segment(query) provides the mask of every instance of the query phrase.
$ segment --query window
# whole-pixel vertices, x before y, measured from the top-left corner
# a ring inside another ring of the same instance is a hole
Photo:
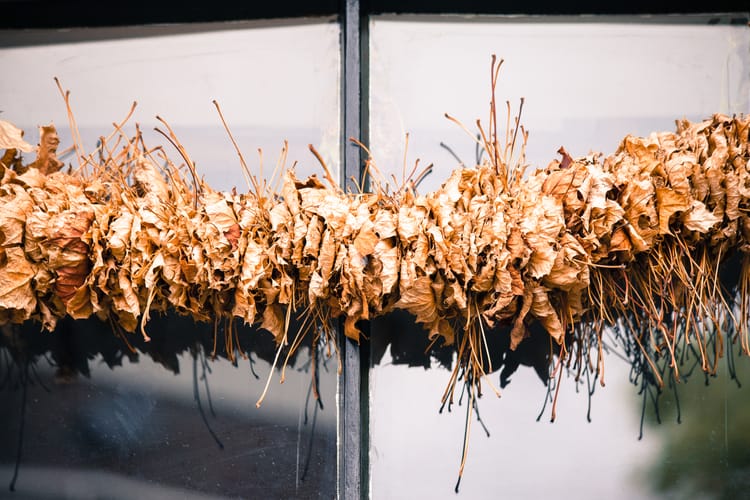
[[[747,67],[750,54],[750,32],[745,25],[707,24],[706,17],[586,17],[440,17],[380,15],[369,18],[370,78],[370,148],[384,177],[401,179],[404,164],[409,172],[417,161],[435,166],[417,189],[424,194],[436,190],[460,164],[475,165],[476,145],[461,127],[443,115],[448,113],[476,133],[476,119],[487,125],[490,99],[490,55],[504,59],[496,92],[504,127],[506,99],[515,116],[524,97],[521,122],[529,133],[526,151],[529,170],[544,169],[562,145],[574,158],[594,152],[612,154],[626,135],[646,136],[655,131],[673,131],[676,119],[704,120],[714,113],[741,113],[749,108]],[[474,416],[468,455],[459,494],[471,498],[536,498],[561,495],[566,498],[657,498],[650,481],[687,480],[662,463],[683,463],[678,453],[687,453],[707,470],[717,470],[708,464],[723,455],[721,438],[707,454],[697,438],[677,449],[674,436],[718,434],[744,419],[734,402],[742,393],[725,372],[701,395],[697,390],[702,378],[696,373],[679,392],[683,398],[682,425],[677,423],[669,390],[659,401],[665,419],[660,427],[647,425],[639,441],[642,395],[630,379],[631,364],[617,357],[623,348],[613,343],[605,362],[605,387],[597,387],[589,402],[587,383],[562,376],[555,423],[550,423],[550,405],[542,412],[547,390],[539,375],[529,367],[519,368],[497,399],[488,384],[500,385],[500,372],[512,361],[499,359],[477,405],[481,423]],[[456,356],[437,349],[430,358],[422,355],[429,343],[421,328],[388,318],[375,322],[371,334],[375,345],[370,374],[370,498],[452,498],[461,459],[467,400],[439,413],[442,398]],[[708,402],[719,391],[728,405],[721,422],[705,423],[688,398]],[[730,483],[737,458],[728,458],[718,477]]]
[[[75,498],[98,496],[186,498],[231,497],[333,498],[336,490],[336,359],[311,355],[310,346],[302,346],[285,371],[285,384],[280,384],[280,363],[272,370],[276,349],[271,334],[237,324],[238,351],[232,356],[223,351],[220,339],[215,360],[213,324],[173,315],[155,317],[146,326],[152,341],[143,344],[138,333],[126,336],[139,353],[132,353],[107,324],[94,319],[63,322],[54,333],[38,332],[39,324],[26,326],[20,337],[38,344],[31,348],[37,362],[29,371],[12,347],[2,353],[0,458],[5,488],[13,476],[20,425],[24,426],[20,472],[15,486],[17,496]],[[3,117],[25,130],[30,143],[39,143],[38,126],[55,123],[62,139],[61,150],[72,143],[65,103],[52,78],[57,77],[65,90],[70,90],[72,110],[87,153],[94,151],[101,136],[109,134],[137,100],[136,110],[125,126],[126,137],[134,137],[138,125],[148,146],[169,144],[154,129],[168,130],[155,116],[164,117],[209,185],[217,190],[249,190],[236,152],[212,101],[216,100],[253,174],[270,182],[287,140],[289,161],[299,159],[298,175],[305,178],[319,167],[307,146],[314,143],[333,172],[339,170],[339,26],[330,18],[291,23],[254,21],[181,25],[4,32],[7,45],[0,50],[0,61],[24,76],[2,80]],[[270,387],[261,409],[255,407],[270,376]],[[321,396],[319,405],[312,394],[313,373]],[[218,336],[228,335],[227,325],[219,325]],[[76,164],[73,152],[61,159]],[[117,149],[116,137],[107,147]],[[174,148],[166,155],[178,158]],[[25,398],[25,416],[19,411]]]
[[[398,179],[417,162],[434,165],[417,190],[434,191],[460,163],[473,165],[481,153],[463,129],[443,115],[447,112],[475,132],[475,119],[488,120],[490,55],[504,59],[496,96],[515,115],[524,97],[521,122],[530,133],[525,155],[530,169],[546,167],[562,146],[574,157],[614,151],[623,136],[673,130],[675,119],[700,120],[714,113],[746,113],[750,105],[750,36],[747,5],[712,3],[709,15],[681,5],[612,5],[591,9],[533,1],[498,5],[379,1],[243,6],[220,2],[179,7],[138,2],[127,12],[107,14],[87,0],[78,11],[44,0],[6,1],[0,33],[0,60],[7,76],[0,82],[1,118],[16,123],[36,144],[39,126],[54,122],[66,147],[70,133],[66,108],[52,77],[71,93],[72,110],[87,151],[138,103],[124,130],[133,135],[137,122],[147,144],[167,146],[157,114],[170,125],[209,185],[218,190],[247,190],[237,153],[212,101],[216,101],[251,170],[270,181],[287,140],[286,167],[295,162],[298,178],[322,171],[307,146],[313,144],[336,179],[349,188],[363,170],[364,153],[350,138],[366,143],[383,175]],[[236,326],[237,356],[214,350],[215,326],[175,315],[153,316],[147,327],[152,342],[128,337],[136,352],[98,320],[64,321],[54,334],[36,332],[33,325],[4,330],[0,344],[0,487],[14,479],[17,497],[151,496],[183,498],[235,497],[250,498],[453,498],[462,452],[467,400],[439,414],[440,400],[456,356],[452,347],[431,346],[424,331],[407,314],[393,313],[362,325],[367,337],[359,346],[340,335],[341,373],[336,355],[306,346],[292,359],[281,385],[273,337],[257,328]],[[647,498],[742,491],[746,436],[741,392],[727,372],[705,387],[698,369],[680,388],[678,401],[666,391],[659,401],[662,423],[656,426],[649,394],[641,394],[628,364],[611,340],[603,386],[590,398],[587,384],[563,375],[555,422],[550,425],[545,363],[537,363],[547,347],[534,344],[513,356],[498,343],[500,363],[489,377],[502,389],[498,400],[488,388],[478,404],[458,496],[469,498],[558,496],[568,498]],[[255,408],[268,380],[271,384],[260,409]],[[219,324],[219,338],[231,331]]]

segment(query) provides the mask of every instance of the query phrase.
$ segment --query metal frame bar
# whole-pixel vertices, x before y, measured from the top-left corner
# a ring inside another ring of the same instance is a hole
[[[0,29],[57,28],[186,23],[285,18],[285,19],[340,15],[344,13],[345,0],[288,0],[284,2],[238,2],[230,0],[214,0],[209,4],[201,0],[164,0],[157,2],[146,0],[131,0],[127,5],[105,9],[99,1],[91,0],[0,0],[3,14],[0,18]],[[748,13],[747,0],[714,0],[709,6],[699,3],[692,4],[683,0],[636,0],[605,2],[594,0],[581,0],[577,2],[561,2],[557,0],[507,0],[502,2],[483,0],[465,0],[461,2],[445,0],[361,0],[359,12],[365,14],[394,14],[519,15],[579,15],[624,14],[631,15],[729,13]]]
[[[339,383],[337,443],[338,473],[338,498],[348,500],[368,497],[367,479],[369,446],[368,411],[368,382],[367,374],[369,363],[368,351],[364,339],[358,344],[345,336],[341,326],[338,334],[343,365]],[[341,169],[340,184],[345,191],[358,192],[357,180],[361,179],[363,171],[363,151],[348,139],[353,137],[367,144],[368,97],[367,86],[367,17],[362,15],[363,10],[359,0],[343,0],[341,8],[342,64],[341,93],[342,97],[341,114],[342,130],[341,143],[343,164]]]

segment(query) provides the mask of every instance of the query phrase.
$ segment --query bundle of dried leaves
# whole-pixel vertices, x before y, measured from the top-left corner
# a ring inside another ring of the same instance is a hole
[[[278,194],[244,168],[252,189],[245,193],[215,191],[203,182],[171,129],[163,135],[181,153],[181,167],[173,163],[162,148],[147,149],[139,134],[128,139],[119,125],[94,154],[83,155],[78,145],[78,169],[61,172],[54,126],[43,127],[35,162],[24,166],[20,153],[33,151],[18,129],[6,122],[0,123],[0,146],[6,149],[0,172],[0,324],[37,321],[50,330],[61,317],[110,319],[123,332],[139,332],[148,340],[147,325],[151,312],[173,310],[201,321],[225,322],[227,352],[232,352],[234,318],[270,331],[280,345],[297,345],[304,334],[335,344],[335,321],[342,319],[346,336],[359,341],[358,323],[397,309],[411,313],[433,339],[456,345],[457,361],[442,403],[450,403],[459,380],[479,396],[484,375],[492,371],[485,333],[491,328],[507,324],[512,350],[529,336],[532,324],[541,325],[550,337],[553,380],[571,366],[603,378],[603,334],[619,327],[637,347],[644,366],[663,384],[657,360],[668,358],[673,377],[680,377],[676,358],[684,345],[697,346],[703,371],[715,372],[726,334],[750,355],[750,150],[750,117],[715,115],[700,123],[679,120],[675,131],[624,139],[615,153],[574,159],[561,147],[561,158],[534,172],[526,172],[523,152],[527,136],[518,117],[511,121],[509,105],[504,140],[499,139],[494,93],[500,65],[493,62],[491,111],[487,128],[478,123],[487,160],[473,167],[455,170],[439,189],[429,194],[416,193],[419,175],[392,192],[371,161],[368,166],[372,189],[368,194],[343,192],[323,164],[324,178],[297,179],[292,168],[286,171]],[[742,268],[730,290],[718,278],[723,262],[739,254]],[[289,337],[290,317],[301,312],[305,326]]]

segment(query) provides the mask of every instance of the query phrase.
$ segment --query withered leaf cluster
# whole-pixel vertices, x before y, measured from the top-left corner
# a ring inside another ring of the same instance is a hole
[[[703,122],[678,121],[676,131],[624,138],[616,153],[573,159],[561,148],[561,158],[532,173],[510,169],[496,141],[485,142],[489,160],[477,166],[455,170],[438,190],[423,195],[407,185],[391,193],[375,181],[371,193],[344,193],[327,175],[299,180],[292,169],[286,171],[278,194],[254,181],[256,188],[245,193],[215,191],[197,176],[191,164],[179,168],[161,151],[147,149],[140,138],[117,137],[117,144],[86,157],[77,171],[63,171],[55,153],[59,140],[52,126],[44,128],[36,160],[25,167],[17,152],[31,152],[20,131],[8,123],[0,127],[0,146],[13,153],[3,159],[0,191],[0,324],[37,321],[50,330],[62,316],[107,318],[127,332],[139,332],[147,339],[150,314],[173,310],[201,321],[241,321],[268,329],[280,344],[288,342],[289,317],[300,312],[330,335],[335,320],[342,319],[346,336],[359,341],[358,323],[400,308],[414,315],[432,338],[456,344],[464,367],[473,365],[476,377],[485,372],[484,329],[507,324],[513,349],[529,335],[531,322],[543,326],[564,359],[570,345],[600,341],[601,329],[627,319],[639,340],[672,353],[675,343],[697,341],[704,353],[708,321],[719,329],[731,318],[748,353],[750,217],[749,118],[716,115]],[[745,255],[738,303],[727,298],[715,275],[723,260],[737,251]],[[703,368],[714,366],[706,356]]]

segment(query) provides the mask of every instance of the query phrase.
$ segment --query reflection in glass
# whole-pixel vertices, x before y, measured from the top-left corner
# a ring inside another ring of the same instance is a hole
[[[705,375],[701,372],[683,375],[680,385],[670,381],[668,389],[656,405],[647,406],[647,434],[658,434],[662,442],[661,448],[651,461],[643,465],[644,475],[653,490],[668,498],[700,497],[722,499],[734,499],[746,496],[750,482],[750,431],[750,407],[745,386],[750,378],[750,365],[746,356],[739,354],[736,349],[727,353],[725,360],[718,364],[715,375]],[[693,356],[692,363],[685,363],[683,367],[699,371]]]
[[[525,18],[422,19],[382,16],[370,22],[370,149],[381,173],[397,178],[419,158],[422,164],[434,163],[433,173],[418,187],[421,193],[435,190],[459,164],[472,165],[479,155],[471,138],[443,115],[447,112],[474,130],[475,119],[487,122],[490,82],[489,67],[492,53],[505,60],[496,95],[515,110],[521,97],[526,98],[521,122],[530,133],[526,157],[531,170],[547,166],[562,145],[575,158],[593,151],[613,153],[622,137],[674,129],[676,119],[700,120],[715,114],[748,110],[747,77],[750,36],[745,26],[708,23],[708,18],[674,19],[609,18],[600,20]],[[681,423],[666,417],[658,427],[643,426],[643,407],[652,413],[656,392],[652,381],[640,376],[638,352],[623,340],[624,331],[610,333],[604,377],[597,381],[562,376],[559,394],[544,385],[550,368],[546,335],[524,341],[528,345],[517,352],[507,350],[507,333],[500,330],[486,334],[495,357],[491,382],[502,389],[499,400],[487,386],[474,414],[467,461],[459,494],[471,498],[656,498],[675,484],[676,476],[667,474],[667,488],[655,489],[651,480],[674,429],[686,427],[688,416],[684,408]],[[441,399],[455,361],[451,349],[429,344],[424,331],[406,323],[373,322],[373,365],[370,375],[370,489],[372,498],[453,497],[461,459],[468,398],[441,411]],[[681,452],[700,465],[701,450],[690,448]],[[737,414],[725,413],[727,420],[716,429],[730,429]],[[550,399],[557,399],[556,420],[550,425]],[[668,386],[657,401],[669,406]],[[713,451],[729,456],[716,441]],[[692,492],[709,490],[694,485]]]
[[[309,342],[290,358],[283,385],[279,385],[280,367],[270,373],[277,346],[269,332],[238,328],[236,352],[228,354],[223,347],[224,329],[169,315],[153,319],[149,326],[152,341],[146,344],[138,335],[118,336],[106,323],[96,320],[63,321],[53,333],[41,332],[36,325],[5,327],[0,343],[0,443],[0,476],[6,486],[11,482],[18,462],[15,498],[70,498],[112,495],[119,498],[164,496],[265,497],[330,498],[335,495],[336,446],[335,425],[336,359],[328,356],[323,346],[314,358]],[[269,374],[273,385],[260,408],[255,407]],[[313,395],[314,388],[321,395],[318,401]]]

